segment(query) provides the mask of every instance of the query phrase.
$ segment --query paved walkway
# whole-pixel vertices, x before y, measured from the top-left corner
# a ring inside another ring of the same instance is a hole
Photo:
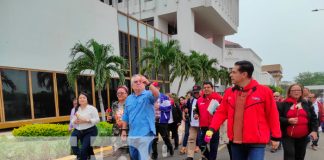
[[[324,133],[320,133],[320,137],[318,150],[316,151],[312,150],[310,146],[309,144],[307,148],[305,160],[321,160],[323,159],[324,147]],[[179,155],[179,151],[175,151],[175,153],[172,157],[168,155],[168,156],[164,158],[163,159],[161,150],[163,142],[160,142],[158,146],[159,154],[159,159],[164,160],[181,160],[186,158],[186,156],[184,155]],[[265,160],[282,160],[283,158],[283,151],[282,149],[278,151],[275,153],[271,153],[270,151],[270,147],[267,147],[266,150]],[[227,149],[225,146],[220,146],[219,149],[220,149],[218,153],[217,160],[229,160],[229,157]],[[124,157],[115,157],[109,156],[104,158],[106,160],[112,160],[120,158],[126,158]],[[195,154],[195,158],[194,159],[196,160],[202,158],[198,155],[200,154]]]

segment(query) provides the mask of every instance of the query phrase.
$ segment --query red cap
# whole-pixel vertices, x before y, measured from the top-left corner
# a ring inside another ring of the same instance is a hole
[[[174,99],[172,98],[170,98],[170,101],[171,105],[174,105]]]
[[[159,83],[157,82],[153,82],[152,85],[156,87],[159,87]]]

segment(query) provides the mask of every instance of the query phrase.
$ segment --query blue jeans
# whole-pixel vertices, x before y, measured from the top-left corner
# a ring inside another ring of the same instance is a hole
[[[154,135],[153,133],[149,133],[147,136],[137,137],[128,137],[129,150],[130,158],[132,160],[145,160],[149,159],[149,152],[151,151],[152,147],[152,141],[154,137]]]
[[[219,131],[216,131],[213,135],[210,141],[210,152],[208,149],[207,144],[204,140],[204,138],[208,129],[208,127],[201,127],[200,130],[199,134],[199,138],[200,146],[199,144],[200,149],[206,159],[207,158],[209,160],[216,160],[218,148],[219,140]]]
[[[95,125],[92,127],[84,130],[80,130],[74,129],[71,135],[71,139],[70,140],[73,152],[73,153],[78,156],[76,157],[82,160],[87,160],[89,156],[94,156],[93,147],[92,148],[92,143],[94,140],[93,138],[97,137],[98,131]],[[81,150],[78,145],[78,140],[82,141],[81,142]]]
[[[190,123],[187,119],[185,122],[185,132],[182,145],[184,147],[188,146],[187,145],[189,134]]]
[[[265,144],[237,144],[231,143],[232,156],[232,160],[264,160],[265,150]]]

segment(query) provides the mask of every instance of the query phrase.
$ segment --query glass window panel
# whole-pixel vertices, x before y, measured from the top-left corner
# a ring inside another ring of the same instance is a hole
[[[1,75],[2,87],[4,106],[5,121],[11,121],[20,120],[31,119],[31,111],[28,82],[28,75],[27,71],[23,71],[6,69],[0,69]]]
[[[155,30],[155,38],[160,40],[161,42],[162,40],[162,33],[159,31]]]
[[[129,24],[130,30],[130,34],[136,37],[138,36],[137,23],[137,21],[130,18],[129,19]]]
[[[128,32],[127,17],[121,14],[118,14],[118,20],[119,30],[124,32],[128,33]]]
[[[138,38],[134,37],[135,36],[130,36],[130,40],[131,44],[130,42],[131,55],[132,71],[132,75],[140,73],[139,72],[139,66],[138,62],[139,62],[138,43]]]
[[[102,100],[103,100],[104,112],[106,111],[108,105],[107,92],[107,88],[106,83],[105,85],[101,92]],[[98,91],[95,92],[96,100],[96,107],[98,110],[98,112],[101,112],[100,107],[98,92]]]
[[[147,41],[142,39],[140,39],[140,48],[141,50],[147,46]]]
[[[66,74],[64,74],[56,73],[57,88],[58,94],[58,95],[59,115],[62,116],[70,115],[71,110],[73,107],[73,100],[75,97],[75,92],[73,88],[69,85]]]
[[[116,91],[117,93],[117,89],[119,85],[118,86],[119,82],[119,79],[113,78],[115,79],[111,79],[109,87],[110,101],[110,105],[114,102],[118,100],[117,98]],[[131,87],[130,80],[126,79],[125,80],[124,86],[125,84],[128,88],[129,92],[130,95]]]
[[[168,41],[168,35],[162,33],[162,42],[167,43]]]
[[[78,76],[77,83],[78,90],[79,94],[81,92],[85,92],[89,95],[90,99],[90,101],[88,98],[88,104],[93,105],[92,96],[92,85],[91,76]]]
[[[141,23],[139,23],[139,37],[142,39],[146,40],[147,38],[147,36],[146,25],[145,25]]]
[[[154,29],[150,27],[147,27],[148,40],[151,41],[154,39]]]
[[[129,71],[130,69],[129,58],[128,43],[129,45],[128,38],[128,34],[121,32],[119,32],[119,40],[120,44],[119,42],[120,48],[120,56],[121,56],[126,59],[127,63],[126,66],[127,64],[126,68],[127,72],[125,74],[126,77],[129,77],[130,75]]]
[[[53,75],[52,73],[42,72],[31,72],[33,100],[34,106],[34,114],[35,118],[38,118],[53,117],[56,115],[55,108],[53,82]]]

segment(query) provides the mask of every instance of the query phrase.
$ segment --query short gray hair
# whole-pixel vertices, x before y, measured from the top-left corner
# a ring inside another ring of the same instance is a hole
[[[133,85],[134,81],[135,78],[138,77],[142,77],[144,76],[140,74],[136,74],[132,76],[131,79],[131,85]]]

